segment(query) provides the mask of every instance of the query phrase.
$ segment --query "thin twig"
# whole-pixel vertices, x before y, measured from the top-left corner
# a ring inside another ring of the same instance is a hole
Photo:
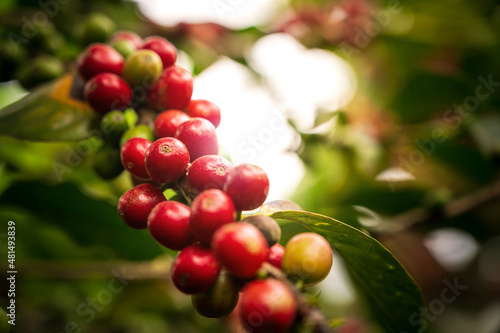
[[[441,210],[432,212],[423,208],[418,208],[412,209],[404,213],[391,218],[391,223],[394,227],[389,231],[396,232],[404,230],[418,224],[434,220],[438,218],[443,219],[450,219],[464,214],[471,211],[500,197],[500,179],[488,186],[469,194],[449,202],[442,207]]]

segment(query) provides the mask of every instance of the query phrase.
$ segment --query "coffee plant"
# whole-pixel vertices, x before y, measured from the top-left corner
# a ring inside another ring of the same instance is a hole
[[[147,229],[152,240],[176,254],[171,267],[171,281],[179,291],[191,297],[194,309],[202,316],[216,318],[227,316],[233,312],[248,332],[289,332],[304,328],[316,332],[332,332],[335,325],[322,314],[309,290],[329,274],[333,261],[342,260],[359,288],[366,295],[387,332],[410,332],[416,329],[407,318],[418,310],[422,302],[419,289],[412,278],[394,256],[377,241],[362,231],[329,217],[304,211],[290,201],[266,202],[271,184],[268,175],[261,167],[247,163],[234,165],[221,155],[216,130],[221,120],[221,109],[209,100],[192,100],[194,77],[188,70],[176,65],[177,49],[171,42],[161,36],[151,36],[143,39],[131,31],[119,31],[111,35],[107,43],[91,43],[77,57],[74,70],[53,84],[42,87],[2,111],[3,121],[13,121],[33,113],[43,113],[51,119],[68,114],[68,121],[58,127],[49,124],[7,133],[28,140],[79,140],[99,135],[103,141],[93,158],[93,169],[102,179],[111,180],[121,175],[124,169],[135,185],[120,196],[116,211],[123,223],[123,228]],[[283,246],[279,244],[284,219],[300,224],[309,231],[296,234]],[[41,109],[40,98],[53,100],[52,109]],[[61,106],[71,100],[71,106]]]

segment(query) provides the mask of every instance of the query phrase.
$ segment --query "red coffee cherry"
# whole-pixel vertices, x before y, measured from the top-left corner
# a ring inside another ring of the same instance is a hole
[[[78,72],[82,78],[86,81],[98,74],[106,72],[121,75],[123,70],[124,60],[120,53],[107,44],[95,43],[87,47],[80,55],[77,60],[77,64]]]
[[[162,192],[152,185],[150,184],[141,184],[129,190],[122,195],[118,203],[118,213],[121,219],[130,227],[134,229],[143,229],[147,228],[147,220],[150,213],[157,204],[166,200],[166,199]]]
[[[191,225],[191,229],[195,237],[201,242],[206,244],[210,244],[214,232],[222,225],[228,223],[233,222],[235,218],[235,211],[234,206],[230,198],[223,192],[217,189],[210,189],[200,193],[193,201],[191,207],[191,217],[190,221]]]
[[[144,161],[146,152],[151,143],[149,140],[137,137],[129,140],[122,146],[120,156],[123,167],[127,170],[133,175],[141,179],[146,180],[150,178],[146,170]]]
[[[218,189],[222,190],[226,181],[228,172],[231,170],[232,166],[230,162],[222,156],[216,155],[207,155],[200,157],[193,161],[188,170],[187,179],[188,184],[194,193],[198,193],[208,189]]]
[[[193,88],[193,77],[191,73],[185,69],[177,66],[171,66],[164,69],[162,73],[156,82],[148,92],[148,99],[151,107],[157,111],[161,111],[167,109],[177,109],[181,110],[187,107],[191,99]]]
[[[155,136],[158,138],[167,137],[174,137],[176,131],[180,124],[190,119],[190,118],[185,112],[178,110],[170,109],[172,110],[167,110],[159,114],[155,120],[154,127]]]
[[[249,283],[243,288],[239,305],[240,308],[239,317],[243,325],[249,332],[256,333],[284,333],[289,331],[295,320],[297,312],[297,302],[293,294],[287,286],[281,281],[274,279],[266,279],[264,280],[256,280]]]
[[[194,239],[190,227],[190,208],[183,204],[175,201],[165,201],[155,206],[148,218],[148,228],[151,235],[157,242],[166,247],[173,250],[180,250],[193,243]]]
[[[269,190],[269,180],[265,171],[261,168],[255,165],[245,163],[233,167],[229,173],[223,190],[230,196],[234,203],[235,207],[238,211],[256,209],[264,203],[267,197]]]
[[[218,318],[229,315],[235,308],[238,302],[239,296],[239,291],[238,284],[231,275],[222,271],[213,286],[206,292],[194,295],[191,296],[193,306],[200,315],[211,318]]]
[[[150,145],[145,156],[145,165],[147,172],[153,181],[161,183],[169,183],[182,177],[186,172],[190,160],[189,153],[185,145],[180,141],[174,138],[168,137],[166,138],[162,138],[157,140]]]
[[[148,49],[154,51],[159,55],[161,59],[163,64],[163,68],[166,68],[175,64],[177,57],[177,50],[175,46],[165,38],[158,36],[150,36],[145,39],[143,44],[142,49]]]
[[[95,76],[86,83],[84,90],[86,102],[97,112],[101,114],[104,114],[112,110],[125,110],[132,103],[132,93],[131,89],[125,80],[124,80],[118,75],[110,73],[100,73]]]
[[[180,251],[174,261],[171,270],[172,280],[177,289],[186,294],[195,294],[207,291],[215,282],[220,272],[221,267],[210,249],[197,244],[193,244]]]
[[[109,41],[109,44],[111,44],[118,41],[125,40],[130,41],[135,47],[137,49],[141,48],[143,44],[143,41],[141,37],[134,32],[133,31],[123,30],[119,30],[121,31],[116,31],[111,37]]]
[[[269,252],[268,259],[267,257],[267,262],[277,268],[282,269],[282,261],[285,250],[285,248],[281,245],[277,243],[270,247]]]
[[[175,137],[184,143],[189,150],[191,161],[193,161],[198,158],[205,155],[216,155],[218,152],[218,142],[215,128],[208,120],[201,118],[192,118],[180,124],[175,134]]]
[[[212,248],[219,262],[232,274],[236,277],[243,279],[249,279],[255,276],[256,272],[266,260],[268,255],[268,245],[262,233],[254,226],[245,222],[236,222],[223,225],[217,229],[213,235],[212,242]]]
[[[198,117],[206,119],[210,121],[216,129],[219,125],[221,120],[221,112],[219,107],[213,103],[206,100],[201,99],[199,100],[192,100],[189,104],[186,110],[191,117]]]
[[[319,282],[325,278],[330,271],[332,264],[332,250],[329,243],[325,238],[318,234],[310,232],[295,235],[290,239],[286,245],[282,261],[282,269],[291,280],[302,280],[307,285],[313,284]]]

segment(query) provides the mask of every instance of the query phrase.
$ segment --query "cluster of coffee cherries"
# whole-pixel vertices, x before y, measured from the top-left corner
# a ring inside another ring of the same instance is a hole
[[[212,102],[205,100],[191,100],[193,81],[191,73],[175,65],[176,48],[162,37],[150,37],[143,40],[133,33],[121,31],[111,37],[111,45],[121,50],[121,54],[108,44],[91,44],[78,60],[78,71],[85,81],[85,96],[91,107],[103,116],[101,124],[108,122],[116,128],[123,109],[136,105],[150,108],[155,112],[154,125],[154,138],[140,135],[130,130],[118,131],[120,144],[119,157],[121,164],[132,176],[135,186],[122,195],[118,204],[118,215],[132,229],[147,229],[157,242],[170,250],[179,251],[172,264],[171,273],[173,284],[182,292],[191,296],[194,308],[203,316],[215,318],[229,315],[237,308],[237,316],[245,328],[252,332],[287,332],[299,318],[297,314],[297,297],[285,282],[269,275],[265,265],[279,270],[291,281],[299,281],[307,285],[317,283],[326,277],[332,265],[332,249],[320,234],[304,233],[294,236],[284,247],[279,244],[281,229],[277,222],[269,216],[254,215],[241,219],[242,212],[258,209],[267,199],[270,183],[266,172],[256,165],[245,163],[233,166],[228,160],[220,155],[216,129],[221,119],[220,109]],[[164,192],[168,189],[179,194],[167,200]],[[144,92],[144,100],[134,97],[133,89]],[[132,49],[128,56],[123,50]]]
[[[77,60],[77,68],[79,76],[85,81],[84,96],[89,105],[98,113],[104,114],[112,110],[124,110],[130,106],[134,107],[145,106],[163,110],[167,108],[178,109],[185,108],[190,101],[193,87],[193,79],[191,73],[185,69],[175,65],[177,57],[177,48],[165,38],[158,36],[151,36],[143,40],[135,33],[128,31],[118,31],[111,37],[109,44],[95,43],[88,46],[80,55]]]
[[[296,296],[282,280],[267,277],[265,263],[282,271],[288,279],[310,285],[323,280],[330,270],[332,263],[332,253],[329,243],[321,236],[314,233],[302,233],[295,236],[284,247],[278,243],[281,236],[280,226],[273,218],[263,215],[252,215],[239,221],[239,212],[257,208],[265,202],[270,183],[265,172],[257,166],[249,164],[232,165],[219,155],[202,155],[189,164],[189,151],[181,141],[170,137],[156,140],[139,153],[135,148],[133,153],[144,158],[145,172],[153,179],[172,180],[171,175],[175,174],[186,178],[190,193],[197,193],[189,206],[181,202],[166,199],[161,190],[148,183],[138,185],[123,194],[119,201],[118,212],[124,223],[135,229],[148,229],[152,237],[160,244],[169,249],[179,251],[172,265],[171,274],[173,284],[182,292],[191,296],[193,305],[199,314],[213,319],[231,314],[238,305],[237,316],[245,328],[252,332],[287,332],[298,318]],[[125,156],[129,148],[127,144],[122,148],[122,160],[129,161]],[[133,146],[136,139],[131,139],[127,142]]]

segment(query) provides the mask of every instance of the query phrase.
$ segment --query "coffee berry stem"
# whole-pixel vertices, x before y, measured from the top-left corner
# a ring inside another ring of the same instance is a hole
[[[236,211],[236,214],[235,221],[241,221],[242,217],[242,211]]]
[[[156,115],[156,113],[152,110],[148,108],[142,107],[138,108],[137,106],[135,109],[137,113],[138,117],[138,124],[143,124],[151,128],[154,128],[154,122]]]
[[[176,187],[184,198],[188,204],[188,206],[191,206],[193,199],[189,192],[187,183],[184,178],[180,180],[177,180],[175,183]]]
[[[306,295],[302,293],[298,286],[288,279],[282,271],[268,263],[263,263],[262,269],[267,275],[283,282],[289,288],[296,298],[298,306],[297,311],[304,323],[312,328],[314,333],[334,333],[335,331],[329,326],[327,318],[324,315],[316,306],[311,305]]]

